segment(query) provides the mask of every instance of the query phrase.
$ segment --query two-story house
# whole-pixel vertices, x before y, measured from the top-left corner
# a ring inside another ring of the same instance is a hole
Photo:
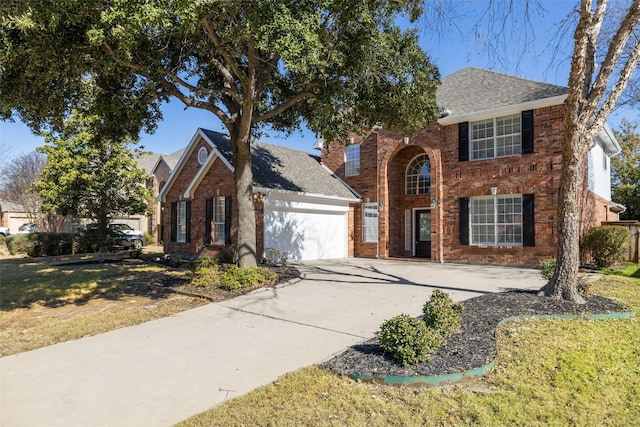
[[[345,144],[319,141],[320,156],[258,142],[252,144],[258,256],[268,247],[289,253],[292,260],[351,257],[422,258],[438,261],[471,261],[536,265],[542,258],[556,255],[558,194],[561,170],[561,146],[566,88],[469,67],[443,78],[436,97],[443,117],[414,135],[403,135],[378,128]],[[200,129],[189,143],[160,191],[164,248],[167,253],[218,255],[235,247],[236,224],[233,212],[233,163],[228,136]],[[610,201],[609,157],[621,150],[611,131],[606,127],[598,136],[596,146],[590,151],[581,195],[582,229],[617,219],[618,205]]]

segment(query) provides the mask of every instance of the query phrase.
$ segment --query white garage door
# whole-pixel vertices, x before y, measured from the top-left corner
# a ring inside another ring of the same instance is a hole
[[[306,200],[288,200],[281,197],[275,198],[270,196],[265,199],[264,216],[264,249],[272,248],[282,252],[288,252],[290,260],[298,261],[322,259],[346,258],[348,254],[348,205],[344,204],[322,203]]]

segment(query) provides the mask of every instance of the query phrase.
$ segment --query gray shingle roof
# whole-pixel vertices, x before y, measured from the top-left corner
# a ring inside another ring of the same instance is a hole
[[[280,146],[258,142],[252,142],[252,154],[253,186],[296,192],[300,192],[346,198],[356,198],[355,193],[326,168],[320,164],[320,158],[312,154]],[[229,137],[217,132],[201,129],[230,164],[234,165]]]
[[[171,170],[173,170],[177,164],[179,160],[186,148],[186,147],[170,154],[163,154],[161,155],[162,159],[166,162],[170,169]]]
[[[529,80],[478,68],[470,67],[455,72],[443,78],[437,92],[437,103],[441,108],[449,110],[451,115],[455,116],[484,111],[568,94],[568,88],[551,84]]]
[[[142,169],[148,174],[152,174],[154,166],[155,166],[158,159],[159,159],[160,155],[156,153],[150,153],[140,156],[137,160],[138,168]]]

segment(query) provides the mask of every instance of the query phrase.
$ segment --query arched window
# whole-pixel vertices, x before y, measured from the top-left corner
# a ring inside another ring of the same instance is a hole
[[[421,154],[412,160],[407,168],[405,181],[406,195],[425,194],[429,194],[430,192],[431,176],[429,159],[427,154]]]

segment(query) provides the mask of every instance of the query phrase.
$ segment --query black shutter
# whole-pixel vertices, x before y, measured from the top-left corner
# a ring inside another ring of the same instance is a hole
[[[523,194],[522,198],[523,210],[523,246],[535,246],[535,218],[534,213],[535,209],[534,202],[534,194]]]
[[[170,241],[172,242],[176,242],[177,234],[177,202],[172,202],[170,206],[171,225],[170,228]]]
[[[231,244],[231,229],[232,207],[232,196],[226,196],[225,199],[225,244]]]
[[[205,201],[205,244],[211,244],[212,241],[211,236],[211,231],[213,204],[213,198],[206,198]]]
[[[459,240],[461,245],[469,245],[469,197],[459,198]]]
[[[530,110],[521,112],[522,128],[521,141],[523,154],[529,154],[534,152],[534,121],[533,110]]]
[[[459,130],[459,161],[469,161],[469,122],[464,122],[458,124]]]
[[[191,230],[191,201],[186,201],[186,235],[185,242],[190,242]]]

